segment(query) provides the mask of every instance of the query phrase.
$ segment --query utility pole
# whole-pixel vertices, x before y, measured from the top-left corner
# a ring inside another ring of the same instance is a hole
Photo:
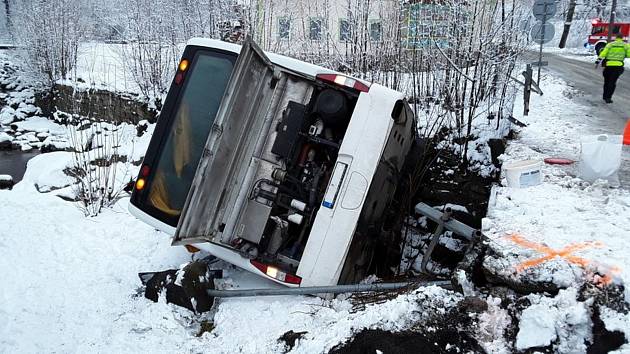
[[[613,33],[612,33],[614,25],[616,18],[617,0],[612,0],[610,19],[608,29],[608,35],[607,42],[611,42]]]
[[[563,33],[559,44],[559,48],[565,48],[566,44],[570,31],[575,11],[576,5],[576,0],[570,0],[570,1],[567,12],[567,16],[565,21]]]

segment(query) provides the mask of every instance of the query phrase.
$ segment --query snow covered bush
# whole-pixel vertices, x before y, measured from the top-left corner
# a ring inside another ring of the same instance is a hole
[[[75,194],[78,200],[80,208],[86,216],[96,216],[101,212],[102,208],[114,204],[122,191],[122,187],[119,182],[120,174],[125,174],[125,167],[128,171],[127,157],[119,155],[119,150],[121,146],[122,128],[114,124],[99,121],[93,122],[88,120],[81,122],[81,125],[69,125],[70,138],[73,149],[73,166],[69,173],[76,179]]]
[[[75,179],[74,194],[80,208],[86,216],[97,216],[103,208],[113,205],[118,200],[126,185],[132,179],[133,171],[132,161],[138,157],[134,155],[134,147],[136,132],[136,126],[118,121],[117,117],[111,116],[104,119],[80,116],[74,112],[78,112],[78,107],[75,107],[73,114],[55,111],[55,119],[66,122],[72,154],[72,166],[64,172]],[[74,101],[77,106],[81,104],[81,97],[89,97],[89,91],[82,96],[74,95]],[[110,107],[112,102],[108,102]]]
[[[89,23],[88,17],[84,16],[86,9],[86,2],[82,0],[14,0],[15,13],[21,15],[12,17],[11,21],[14,34],[18,43],[24,47],[26,55],[26,63],[34,68],[36,72],[40,74],[52,84],[59,79],[66,79],[76,65],[79,44],[86,36]]]

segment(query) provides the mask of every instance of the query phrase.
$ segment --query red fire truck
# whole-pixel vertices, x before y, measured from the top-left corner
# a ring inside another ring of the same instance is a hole
[[[593,19],[592,22],[592,30],[591,35],[589,35],[587,43],[585,43],[585,47],[594,48],[598,54],[604,48],[607,43],[608,34],[609,28],[609,22],[603,22],[599,19]],[[628,41],[630,38],[630,23],[614,23],[612,27],[612,35],[613,37],[620,33],[624,36],[624,40]]]

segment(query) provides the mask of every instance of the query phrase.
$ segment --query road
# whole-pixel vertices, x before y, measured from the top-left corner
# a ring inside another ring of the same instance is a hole
[[[548,61],[550,66],[542,71],[562,79],[575,89],[583,93],[573,99],[578,103],[589,107],[589,112],[576,112],[575,118],[577,122],[588,125],[590,134],[612,134],[619,135],[623,133],[626,122],[630,119],[630,67],[626,66],[626,72],[619,80],[612,104],[607,104],[602,100],[603,86],[602,68],[595,68],[594,63],[546,53],[543,60]],[[623,187],[630,189],[630,147],[625,146],[622,158],[622,166],[619,175]],[[537,61],[537,53],[528,53],[526,57],[528,61]]]

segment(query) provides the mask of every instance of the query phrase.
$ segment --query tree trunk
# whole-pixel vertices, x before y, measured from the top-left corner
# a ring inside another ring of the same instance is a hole
[[[613,26],[616,19],[617,0],[612,0],[611,11],[609,24],[608,29],[608,36],[607,41],[611,43],[612,37]]]
[[[13,39],[13,33],[11,20],[11,16],[10,5],[9,0],[3,0],[4,5],[4,9],[6,21],[6,27],[8,32],[11,39]]]
[[[568,8],[566,20],[564,26],[564,30],[559,44],[559,48],[565,48],[568,37],[573,19],[575,11],[576,5],[576,0],[570,0],[569,6]]]

